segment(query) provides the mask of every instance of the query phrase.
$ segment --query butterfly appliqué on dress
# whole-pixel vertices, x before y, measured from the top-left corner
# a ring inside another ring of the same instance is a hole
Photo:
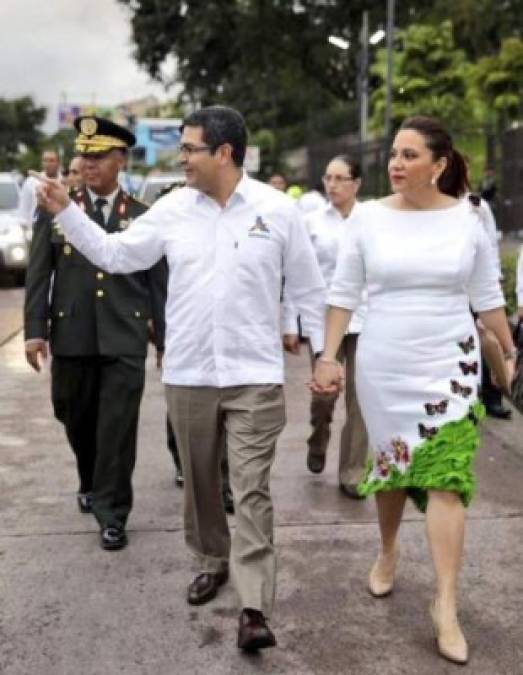
[[[431,416],[437,414],[446,414],[449,401],[447,398],[437,403],[425,403],[424,406],[427,414]]]
[[[471,362],[468,363],[463,361],[459,361],[459,366],[461,370],[464,375],[468,375],[470,373],[477,375],[478,373],[478,363],[477,361]]]
[[[470,335],[465,341],[459,341],[458,344],[462,351],[466,354],[467,354],[475,349],[475,343],[474,336]]]
[[[426,427],[424,424],[420,423],[418,425],[419,434],[421,438],[431,439],[432,438],[436,435],[438,431],[438,427]]]
[[[467,399],[472,393],[473,389],[469,386],[462,386],[459,382],[455,380],[450,380],[451,389],[452,393],[458,394]]]

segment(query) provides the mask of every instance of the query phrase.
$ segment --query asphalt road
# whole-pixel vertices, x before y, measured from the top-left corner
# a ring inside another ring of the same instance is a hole
[[[308,398],[304,385],[308,374],[307,355],[288,359],[288,423],[279,443],[272,481],[279,562],[277,601],[272,623],[280,646],[252,658],[239,653],[235,645],[238,609],[229,583],[214,602],[200,608],[188,607],[184,593],[195,569],[183,542],[182,491],[174,487],[174,471],[165,443],[163,390],[152,357],[148,363],[148,377],[141,418],[138,461],[135,476],[135,506],[129,522],[130,546],[122,552],[108,553],[99,549],[95,521],[75,510],[76,479],[74,461],[60,424],[53,418],[49,397],[49,371],[36,375],[24,364],[22,334],[18,333],[0,348],[0,675],[244,675],[252,673],[302,675],[437,675],[457,672],[458,667],[441,660],[435,653],[428,612],[434,585],[421,516],[409,507],[401,532],[401,561],[395,591],[389,599],[375,600],[366,592],[366,577],[378,547],[374,501],[352,502],[338,493],[336,477],[337,454],[333,443],[324,475],[312,476],[305,467]],[[466,554],[460,585],[461,621],[472,652],[466,671],[474,675],[521,675],[523,671],[523,578],[520,570],[523,553],[523,423],[519,415],[511,422],[488,420],[483,429],[484,444],[477,458],[478,492],[468,514]],[[22,291],[0,288],[2,327],[6,311],[20,324]],[[338,437],[340,422],[339,410],[334,425],[333,442]]]

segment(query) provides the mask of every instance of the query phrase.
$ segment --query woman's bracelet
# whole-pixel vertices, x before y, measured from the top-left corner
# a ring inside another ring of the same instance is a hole
[[[339,362],[335,359],[329,358],[324,356],[320,356],[317,360],[321,362],[322,362],[335,365],[339,365]]]

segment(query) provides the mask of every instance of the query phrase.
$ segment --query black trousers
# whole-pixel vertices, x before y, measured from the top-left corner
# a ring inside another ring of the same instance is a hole
[[[51,364],[52,384],[52,399],[55,415],[64,425],[69,443],[75,454],[80,482],[80,492],[93,492],[93,512],[101,527],[110,526],[124,526],[132,507],[133,497],[131,480],[136,458],[136,447],[139,410],[145,379],[145,359],[141,357],[111,357],[101,356],[79,357],[66,357],[54,356]]]

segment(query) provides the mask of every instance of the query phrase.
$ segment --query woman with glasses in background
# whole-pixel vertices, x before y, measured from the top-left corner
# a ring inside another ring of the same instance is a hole
[[[335,270],[339,244],[345,233],[351,226],[351,216],[357,212],[359,205],[356,198],[361,185],[360,165],[347,155],[338,155],[328,163],[323,178],[323,182],[328,203],[306,216],[306,222],[325,283],[329,286]],[[346,419],[341,433],[338,474],[339,487],[344,495],[359,500],[357,485],[363,476],[367,457],[367,435],[354,389],[354,360],[358,335],[361,329],[365,313],[365,306],[362,302],[354,314],[338,350],[337,358],[345,364],[345,391]],[[308,439],[307,466],[312,473],[321,473],[324,469],[332,419],[338,393],[327,396],[313,393],[310,408],[310,421],[313,429]],[[288,352],[296,352],[298,347],[296,315],[285,301],[284,306],[284,345]],[[318,355],[311,351],[311,361],[312,367]]]

